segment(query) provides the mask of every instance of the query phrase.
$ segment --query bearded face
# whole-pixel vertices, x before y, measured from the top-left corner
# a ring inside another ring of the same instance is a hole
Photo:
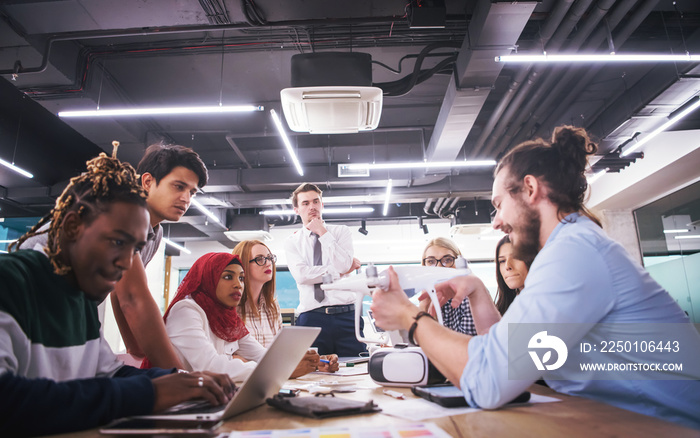
[[[513,256],[517,259],[525,261],[533,260],[539,251],[541,223],[540,212],[526,204],[521,198],[517,198],[516,206],[518,206],[519,214],[515,221],[511,226],[511,230],[509,236],[513,245]]]
[[[539,211],[534,208],[527,203],[525,194],[521,191],[517,192],[512,192],[507,189],[506,182],[508,176],[506,170],[501,170],[494,180],[492,202],[497,211],[493,224],[494,228],[499,229],[508,234],[513,245],[513,254],[515,258],[522,260],[533,260],[539,250],[540,240],[541,217]]]

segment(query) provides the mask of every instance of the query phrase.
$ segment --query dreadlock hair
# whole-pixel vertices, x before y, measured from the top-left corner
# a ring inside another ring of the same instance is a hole
[[[278,313],[277,299],[275,295],[276,283],[276,268],[272,265],[272,279],[263,285],[261,292],[266,305],[265,311],[271,326],[277,321]],[[247,273],[244,278],[244,291],[239,306],[239,314],[245,323],[250,312],[256,317],[260,316],[261,309],[258,307],[258,303],[254,302],[252,298],[252,291],[250,287],[250,277]],[[268,247],[260,240],[253,239],[241,241],[232,249],[232,254],[238,255],[244,264],[253,258],[252,254],[252,250],[255,245],[262,245],[270,251]],[[243,265],[244,269],[247,270],[247,265]]]
[[[588,217],[602,227],[600,220],[584,206],[588,184],[584,173],[588,163],[588,157],[597,152],[597,145],[591,141],[585,129],[564,125],[554,129],[551,142],[540,139],[524,142],[518,145],[510,151],[501,159],[494,172],[494,176],[504,169],[508,171],[509,178],[506,182],[506,188],[511,195],[520,192],[523,187],[523,178],[527,175],[531,175],[541,179],[548,189],[548,199],[558,207],[558,212],[560,217],[569,212],[579,212]]]
[[[54,272],[59,275],[65,275],[70,271],[71,267],[64,264],[59,257],[62,250],[59,246],[62,222],[67,213],[75,211],[84,223],[90,224],[98,215],[107,211],[113,202],[124,202],[146,207],[146,194],[141,186],[139,177],[134,169],[130,164],[120,162],[116,157],[116,144],[113,157],[109,157],[103,152],[97,157],[87,161],[87,171],[71,179],[68,185],[57,200],[54,208],[26,233],[10,246],[10,250],[19,248],[21,244],[29,238],[41,234],[48,233],[48,242],[45,250],[54,268]],[[51,224],[48,229],[40,232],[37,231],[50,220]]]

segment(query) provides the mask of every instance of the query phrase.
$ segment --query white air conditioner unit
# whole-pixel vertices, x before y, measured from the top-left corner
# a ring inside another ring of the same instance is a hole
[[[320,86],[318,87],[298,87],[283,89],[280,94],[283,112],[291,130],[297,132],[308,132],[314,134],[327,134],[354,133],[376,129],[380,121],[383,99],[382,89],[375,87],[347,86]]]

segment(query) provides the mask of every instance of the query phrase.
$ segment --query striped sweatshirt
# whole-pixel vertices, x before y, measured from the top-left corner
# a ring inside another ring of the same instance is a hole
[[[119,417],[151,413],[155,402],[154,389],[150,379],[173,372],[161,369],[141,370],[127,366],[118,360],[101,334],[96,302],[89,300],[84,293],[71,285],[61,276],[55,275],[48,259],[41,251],[22,250],[9,254],[0,254],[0,429],[9,436],[26,436],[69,432],[96,427]]]

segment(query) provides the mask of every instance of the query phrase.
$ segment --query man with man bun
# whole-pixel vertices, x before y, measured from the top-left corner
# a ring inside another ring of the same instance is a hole
[[[542,376],[555,391],[586,397],[619,407],[700,429],[700,373],[697,354],[700,349],[700,336],[676,302],[623,248],[604,233],[597,218],[584,206],[587,184],[585,173],[588,159],[597,149],[582,128],[564,126],[556,129],[550,143],[541,139],[522,143],[507,153],[496,167],[491,201],[497,212],[492,226],[510,236],[515,257],[522,260],[534,259],[523,289],[502,317],[484,336],[469,336],[450,331],[424,315],[406,299],[394,273],[388,291],[374,291],[372,308],[377,324],[388,330],[406,328],[432,362],[451,382],[460,387],[469,405],[489,409],[497,408],[511,401]],[[443,299],[469,299],[476,320],[479,306],[494,306],[482,282],[476,276],[462,276],[438,285],[436,289]],[[603,352],[609,340],[641,344],[661,338],[669,349],[650,356],[648,350]],[[680,362],[683,369],[667,372],[636,372],[631,365],[643,367],[648,358],[660,362]],[[587,372],[578,365],[602,360],[627,369],[611,374]],[[508,342],[533,325],[540,331],[512,345]],[[596,353],[584,353],[582,339],[592,346],[597,338]]]

